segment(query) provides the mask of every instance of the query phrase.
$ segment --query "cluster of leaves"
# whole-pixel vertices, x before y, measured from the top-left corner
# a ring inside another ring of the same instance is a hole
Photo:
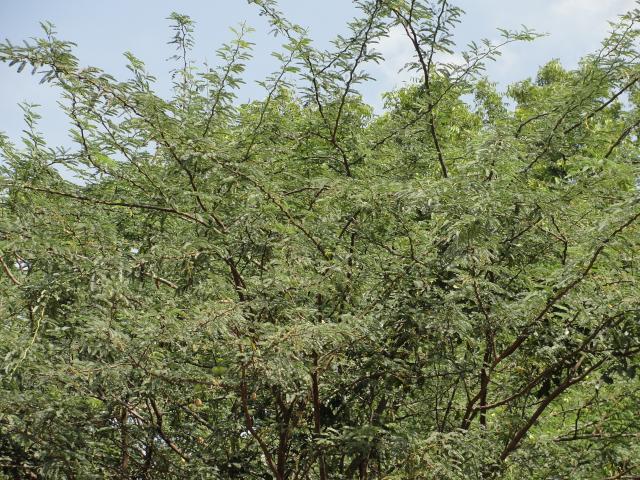
[[[639,233],[640,121],[639,9],[622,16],[599,50],[568,71],[555,61],[542,67],[537,78],[511,85],[505,98],[483,75],[484,62],[495,58],[505,43],[535,39],[533,31],[503,32],[502,43],[471,44],[458,64],[437,61],[453,48],[453,29],[463,13],[446,0],[359,0],[361,15],[328,51],[315,48],[303,29],[287,21],[271,0],[252,0],[284,42],[278,71],[264,81],[265,99],[239,105],[235,98],[251,48],[243,26],[234,41],[219,50],[220,67],[200,71],[191,59],[193,22],[174,13],[174,96],[161,99],[142,61],[126,53],[132,78],[122,82],[95,68],[80,68],[69,43],[57,39],[51,26],[45,25],[46,37],[24,45],[0,44],[0,60],[22,69],[27,65],[61,90],[75,148],[50,149],[37,130],[37,113],[25,105],[26,130],[21,147],[0,137],[0,303],[2,376],[0,380],[0,474],[7,478],[242,478],[305,479],[630,478],[640,475],[640,385],[637,375],[640,347]],[[368,81],[367,63],[382,61],[374,46],[394,28],[401,28],[414,49],[416,82],[385,96],[385,110],[377,116],[354,89]]]

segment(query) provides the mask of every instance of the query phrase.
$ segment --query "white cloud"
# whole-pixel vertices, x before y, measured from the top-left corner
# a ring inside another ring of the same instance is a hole
[[[419,75],[413,71],[408,71],[404,67],[409,62],[414,61],[415,51],[410,41],[402,27],[396,26],[391,29],[388,37],[384,38],[377,46],[377,50],[383,55],[384,59],[375,69],[381,73],[382,77],[378,74],[379,79],[396,86],[411,80]],[[461,54],[456,52],[450,53],[438,52],[435,57],[436,63],[445,64],[464,65],[465,61]]]
[[[458,44],[457,50],[463,49],[469,41],[490,38],[495,41],[496,28],[519,29],[522,24],[549,35],[530,43],[517,43],[506,46],[495,62],[487,62],[487,75],[503,89],[512,82],[536,76],[538,68],[556,57],[568,68],[574,68],[581,57],[597,50],[610,29],[609,21],[615,21],[617,16],[636,7],[636,0],[534,0],[456,0],[456,4],[460,5],[467,13],[456,30],[455,40]],[[402,68],[415,57],[413,48],[402,27],[396,26],[389,32],[389,36],[381,40],[377,48],[386,60],[369,69],[378,80],[376,87],[363,92],[368,101],[379,107],[379,93],[394,89],[419,76],[418,72],[408,71]],[[462,63],[462,57],[458,53],[451,55],[438,55],[438,61],[442,63]]]
[[[579,20],[588,20],[588,17],[599,17],[603,16],[609,18],[633,8],[635,4],[635,0],[557,0],[552,3],[550,11],[552,15],[568,17]]]
[[[393,85],[398,86],[405,82],[409,81],[413,76],[412,72],[408,72],[404,67],[412,58],[414,51],[402,27],[396,26],[391,29],[388,36],[380,41],[376,49],[383,55],[384,59],[381,63],[374,68],[375,72],[380,79]]]

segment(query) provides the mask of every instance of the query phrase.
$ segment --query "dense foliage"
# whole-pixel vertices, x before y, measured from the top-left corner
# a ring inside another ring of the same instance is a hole
[[[303,29],[287,21],[271,0],[252,0],[285,44],[276,56],[282,68],[264,81],[265,99],[241,104],[234,99],[252,48],[245,29],[219,51],[220,67],[199,69],[190,58],[193,24],[187,16],[172,14],[176,50],[173,98],[160,98],[142,61],[127,53],[132,78],[120,82],[98,69],[79,66],[69,43],[60,40],[46,23],[44,38],[22,45],[0,44],[0,61],[29,70],[61,89],[75,149],[50,149],[38,132],[36,111],[25,105],[26,130],[21,146],[0,137],[0,303],[2,375],[0,381],[0,474],[5,478],[248,478],[299,479],[636,478],[640,473],[640,400],[639,179],[640,79],[638,9],[620,17],[599,51],[584,57],[576,69],[566,70],[555,60],[541,68],[536,79],[516,83],[502,96],[483,75],[484,62],[495,59],[503,43],[534,40],[536,33],[502,31],[503,42],[471,44],[457,63],[442,62],[454,47],[452,33],[463,12],[445,0],[359,0],[361,15],[328,51],[315,48]],[[376,115],[356,91],[369,80],[365,65],[382,60],[374,47],[392,29],[402,29],[415,52],[415,82],[385,96],[385,111]]]

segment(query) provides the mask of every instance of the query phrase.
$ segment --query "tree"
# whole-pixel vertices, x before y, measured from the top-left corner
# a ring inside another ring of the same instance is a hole
[[[460,65],[438,60],[453,49],[453,29],[463,13],[446,0],[363,0],[357,2],[362,14],[328,52],[315,48],[303,29],[289,22],[271,0],[252,0],[285,43],[277,56],[282,68],[264,81],[265,99],[242,104],[234,100],[251,48],[245,27],[219,51],[220,67],[202,72],[189,57],[194,25],[187,16],[172,14],[175,47],[174,95],[167,100],[154,93],[154,78],[139,59],[127,53],[132,78],[121,83],[97,68],[79,66],[70,43],[58,39],[51,25],[43,25],[45,37],[20,47],[7,41],[0,46],[0,61],[26,68],[62,90],[75,149],[53,149],[38,134],[36,110],[25,105],[26,130],[21,147],[1,137],[0,309],[3,368],[0,396],[0,468],[5,478],[253,478],[296,479],[630,478],[640,474],[638,353],[640,348],[638,129],[640,125],[637,8],[621,17],[600,49],[569,71],[554,61],[542,67],[537,78],[510,86],[511,107],[482,71],[508,42],[534,40],[536,33],[502,31],[503,43],[470,44]],[[415,51],[416,82],[387,95],[384,112],[376,115],[355,90],[370,79],[365,65],[382,60],[374,45],[393,28],[401,28]]]

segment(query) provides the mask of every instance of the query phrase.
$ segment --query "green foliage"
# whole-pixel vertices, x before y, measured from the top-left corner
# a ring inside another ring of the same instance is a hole
[[[485,62],[495,59],[504,43],[534,40],[536,33],[502,31],[502,43],[471,44],[458,64],[441,63],[439,54],[454,51],[453,30],[463,12],[446,1],[362,0],[347,37],[338,37],[329,51],[315,48],[303,29],[287,21],[271,0],[253,0],[285,45],[274,55],[281,67],[262,82],[265,99],[238,105],[235,94],[250,56],[249,27],[239,26],[234,40],[218,50],[220,66],[200,68],[190,57],[194,25],[188,17],[173,13],[173,98],[159,97],[143,62],[127,52],[131,78],[121,83],[97,68],[78,66],[71,43],[58,40],[51,25],[43,25],[45,37],[24,45],[0,44],[0,60],[21,70],[28,67],[61,90],[75,148],[53,149],[38,132],[35,106],[24,105],[26,127],[21,147],[0,136],[0,317],[4,331],[0,343],[0,471],[4,478],[246,478],[303,479],[634,478],[640,474],[639,417],[640,298],[638,264],[640,211],[638,9],[621,17],[599,50],[568,71],[555,60],[541,68],[537,78],[513,84],[508,91],[513,107],[483,74]],[[399,25],[415,51],[416,82],[385,96],[385,111],[376,115],[355,90],[368,82],[367,64],[383,61],[374,46]]]

